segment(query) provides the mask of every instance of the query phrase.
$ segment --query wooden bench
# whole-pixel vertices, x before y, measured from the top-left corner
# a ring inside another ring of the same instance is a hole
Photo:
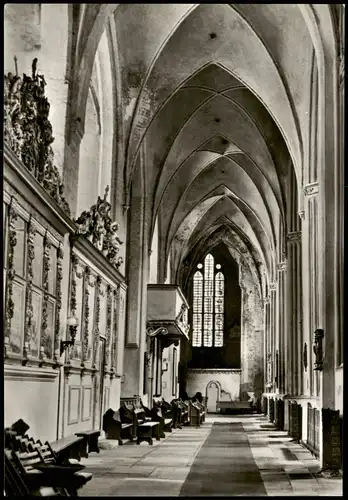
[[[172,432],[173,418],[168,415],[172,415],[168,411],[167,413],[168,403],[163,404],[164,400],[160,401],[153,400],[153,404],[154,402],[153,409],[152,408],[154,415],[153,420],[156,420],[155,415],[159,418],[163,418],[163,431],[166,432]]]
[[[74,434],[79,437],[83,437],[85,439],[87,447],[88,447],[88,453],[94,452],[98,453],[100,452],[98,444],[98,439],[100,435],[100,430],[95,430],[91,429],[93,430],[81,431]]]
[[[124,421],[122,422],[121,418],[120,411],[114,411],[110,409],[103,415],[103,429],[106,434],[106,439],[113,439],[117,440],[119,445],[123,445],[123,439],[127,439],[133,440],[133,429],[134,425],[133,422],[128,422]]]
[[[8,449],[5,449],[4,474],[5,472],[4,495],[6,497],[29,496],[47,496],[51,497],[58,496],[70,496],[63,488],[56,488],[43,486],[31,487],[30,489],[24,480],[18,469],[15,465],[11,456],[12,450]]]
[[[219,400],[221,401],[217,401],[217,410],[220,410],[220,413],[237,412],[235,411],[248,412],[253,412],[254,410],[249,401],[236,401],[228,400],[230,401],[225,401]]]
[[[92,473],[77,471],[74,467],[66,466],[62,466],[50,463],[45,463],[44,459],[40,453],[39,449],[31,452],[22,452],[12,451],[12,457],[22,476],[29,489],[38,488],[42,486],[65,489],[71,495],[77,496],[77,490],[92,478]]]
[[[88,458],[87,445],[86,440],[82,437],[72,435],[55,441],[50,443],[51,448],[54,452],[59,458],[60,463],[68,463],[70,458],[76,459],[80,462],[81,457]]]
[[[138,425],[137,430],[137,443],[139,446],[142,441],[146,441],[151,445],[153,445],[153,437],[157,438],[156,439],[156,440],[160,440],[159,428],[159,422],[148,421]]]
[[[181,425],[184,425],[189,424],[189,403],[181,400],[180,403],[182,408],[181,417]]]
[[[200,426],[203,421],[203,415],[204,413],[202,409],[196,404],[198,403],[192,403],[190,400],[189,405],[189,413],[190,425],[193,426]]]

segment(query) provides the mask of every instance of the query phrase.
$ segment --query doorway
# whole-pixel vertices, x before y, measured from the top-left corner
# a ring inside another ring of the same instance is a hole
[[[207,412],[210,413],[216,413],[217,411],[217,402],[219,398],[219,390],[217,384],[214,382],[209,382],[206,393],[207,397]]]

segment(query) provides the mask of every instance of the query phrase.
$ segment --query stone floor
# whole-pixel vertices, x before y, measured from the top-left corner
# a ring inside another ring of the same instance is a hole
[[[99,455],[92,453],[88,459],[83,459],[86,469],[94,474],[92,480],[78,492],[83,496],[186,496],[185,489],[188,481],[185,481],[199,452],[199,457],[194,464],[202,463],[202,468],[206,468],[206,474],[211,476],[212,484],[217,473],[222,471],[220,464],[223,458],[228,460],[229,454],[233,459],[233,449],[220,447],[216,455],[216,464],[209,452],[204,460],[206,447],[201,448],[212,431],[213,423],[241,423],[242,427],[237,425],[247,437],[247,443],[234,449],[243,463],[243,457],[252,454],[253,464],[246,460],[244,468],[250,466],[250,476],[245,469],[239,478],[239,488],[241,482],[250,483],[256,465],[262,479],[265,493],[260,495],[277,496],[342,496],[342,478],[326,478],[320,471],[319,461],[313,457],[309,451],[299,444],[292,441],[285,431],[278,431],[263,415],[249,415],[231,416],[209,415],[202,427],[185,427],[166,434],[166,438],[156,441],[151,447],[145,442],[138,445],[134,442],[129,442],[120,447],[110,441],[104,441]],[[190,484],[190,496],[202,496],[199,481],[196,481],[197,488],[195,492],[195,482]],[[229,496],[236,494],[232,491],[222,493],[217,485],[215,496]],[[249,488],[244,483],[244,492]]]

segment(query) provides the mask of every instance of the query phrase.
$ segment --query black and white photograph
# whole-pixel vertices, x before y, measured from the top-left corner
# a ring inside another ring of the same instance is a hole
[[[344,153],[345,4],[242,3],[234,4],[204,3],[9,3],[4,4],[3,226],[4,496],[160,497],[271,496],[343,496],[344,316],[344,249],[347,182]]]

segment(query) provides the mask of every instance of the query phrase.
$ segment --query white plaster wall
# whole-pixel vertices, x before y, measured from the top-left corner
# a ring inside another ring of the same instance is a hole
[[[158,231],[158,216],[156,219],[152,241],[151,250],[150,261],[149,282],[150,284],[154,284],[158,282],[158,236],[159,238]]]
[[[206,394],[206,389],[209,382],[215,381],[219,382],[223,391],[230,393],[232,401],[239,400],[240,390],[240,370],[231,370],[213,369],[209,370],[199,369],[188,370],[187,387],[187,392],[190,397],[194,396],[195,393],[199,391],[205,396]]]
[[[30,435],[39,438],[43,442],[47,440],[52,441],[56,439],[57,427],[58,382],[58,376],[53,379],[44,379],[39,381],[27,376],[13,378],[12,376],[6,376],[6,366],[5,369],[4,398],[4,423],[5,427],[10,426],[17,420],[21,418],[30,426]]]
[[[169,363],[168,364],[168,370],[162,373],[162,397],[168,402],[172,401],[174,398],[178,397],[179,391],[179,387],[177,382],[176,385],[176,392],[177,393],[173,394],[173,383],[174,371],[173,367],[174,355],[174,347],[177,351],[176,374],[177,379],[178,377],[178,365],[180,358],[180,346],[175,347],[174,344],[163,350],[163,367],[165,362]]]
[[[65,120],[68,88],[65,77],[68,45],[68,4],[6,4],[4,12],[4,65],[5,73],[11,72],[15,74],[14,56],[17,56],[18,72],[21,77],[25,73],[31,76],[33,59],[38,58],[37,70],[40,74],[44,74],[46,83],[45,93],[50,103],[49,119],[52,125],[54,140],[52,144],[54,155],[54,163],[62,174],[64,157]]]
[[[335,378],[335,409],[340,411],[340,414],[344,415],[343,414],[343,376],[344,378],[343,371],[343,365],[336,369]]]
[[[121,386],[120,378],[114,378],[110,383],[110,396],[109,403],[108,407],[103,410],[107,411],[109,407],[115,409],[113,410],[117,410],[120,406],[120,397],[121,391],[120,384]]]

